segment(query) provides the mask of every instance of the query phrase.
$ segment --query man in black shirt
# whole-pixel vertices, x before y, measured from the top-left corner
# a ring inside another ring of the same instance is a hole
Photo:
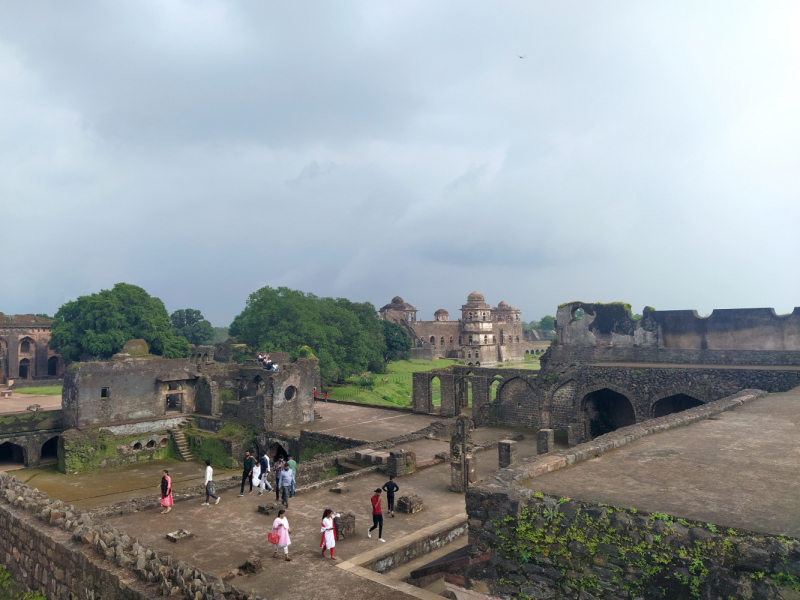
[[[387,505],[392,517],[394,517],[393,509],[394,509],[395,492],[399,490],[399,486],[394,482],[394,476],[390,476],[390,481],[383,485],[382,489],[387,492]]]
[[[249,481],[250,488],[249,493],[252,493],[253,489],[252,476],[252,472],[255,465],[255,459],[251,455],[249,451],[247,451],[243,462],[243,472],[240,492],[239,497],[242,497],[244,492],[245,482]]]

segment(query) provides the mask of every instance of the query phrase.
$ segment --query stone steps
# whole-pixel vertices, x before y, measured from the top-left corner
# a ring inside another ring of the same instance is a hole
[[[176,444],[182,459],[188,462],[195,460],[194,456],[190,450],[184,434],[180,429],[174,428],[175,429],[168,429]]]
[[[319,411],[315,409],[314,412],[314,419],[315,421],[322,420],[322,417]]]

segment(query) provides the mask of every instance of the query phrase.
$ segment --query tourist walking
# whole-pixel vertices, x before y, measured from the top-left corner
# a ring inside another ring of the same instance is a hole
[[[273,558],[277,558],[279,548],[283,548],[286,562],[291,560],[288,553],[288,547],[291,543],[290,536],[291,531],[288,520],[285,515],[285,510],[281,509],[273,523],[272,531],[270,535],[270,542],[273,543],[274,549]]]
[[[171,511],[173,504],[173,492],[171,484],[171,479],[167,470],[163,470],[160,486],[161,496],[161,506],[164,507],[160,514],[166,514]]]
[[[255,464],[251,472],[251,478],[253,487],[259,488],[260,484],[261,474],[261,469],[260,462],[255,462],[254,459]]]
[[[267,489],[271,492],[272,487],[268,481],[268,477],[270,470],[269,458],[265,452],[261,452],[261,458],[259,462],[261,472],[261,476],[259,484],[259,491],[258,495],[261,496],[264,490]]]
[[[205,461],[206,466],[205,473],[205,487],[206,497],[205,502],[201,505],[208,506],[210,498],[215,498],[215,504],[219,504],[220,498],[215,494],[215,490],[213,482],[213,469],[211,466],[210,459]]]
[[[274,472],[275,470],[275,487],[276,501],[280,501],[280,476],[284,469],[284,462],[283,458],[279,457],[275,459]]]
[[[390,476],[388,482],[384,484],[382,488],[387,494],[387,507],[390,512],[391,517],[394,517],[394,513],[395,493],[399,490],[399,486],[394,482],[394,476]]]
[[[385,541],[382,537],[383,518],[381,506],[381,496],[382,490],[378,487],[371,498],[372,507],[373,525],[368,531],[368,537],[371,538],[371,533],[374,529],[378,529],[380,543]]]
[[[290,497],[294,497],[295,493],[295,484],[297,472],[297,464],[294,460],[291,455],[289,455],[286,462],[289,466],[292,471],[293,475],[293,479],[290,493]]]
[[[238,497],[242,497],[244,493],[245,482],[249,482],[250,488],[249,493],[253,492],[252,472],[255,465],[255,461],[248,450],[247,450],[243,463],[243,472],[240,493]]]
[[[327,404],[328,401],[328,394],[327,390],[324,394],[324,399]]]
[[[315,386],[313,389],[313,399],[315,403],[317,400],[317,389]]]
[[[287,461],[279,475],[279,485],[281,492],[281,502],[288,510],[289,504],[290,493],[295,481],[293,472]]]
[[[322,548],[321,555],[323,558],[326,549],[330,549],[330,555],[332,560],[337,560],[334,556],[334,549],[337,538],[333,519],[339,517],[340,513],[335,513],[330,509],[325,509],[323,513],[321,532],[322,534],[320,547]]]

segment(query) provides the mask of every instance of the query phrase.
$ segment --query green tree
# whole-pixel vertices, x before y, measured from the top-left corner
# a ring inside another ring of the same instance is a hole
[[[384,360],[387,362],[401,360],[408,360],[411,355],[411,341],[405,329],[400,325],[396,323],[383,320],[382,324],[385,343]]]
[[[213,333],[214,337],[213,339],[213,343],[221,343],[227,340],[230,336],[228,327],[213,327]]]
[[[170,318],[174,334],[185,338],[189,343],[197,346],[212,343],[214,336],[214,332],[210,322],[205,319],[199,310],[191,309],[181,309],[171,313]]]
[[[101,358],[109,358],[120,350],[128,340],[141,338],[147,342],[151,353],[168,358],[186,357],[189,353],[189,343],[183,338],[174,335],[168,314],[161,299],[149,296],[141,287],[119,282],[110,290],[106,290],[68,302],[57,311],[53,320],[50,343],[66,360],[77,361],[84,355]]]
[[[550,315],[545,315],[538,323],[538,329],[544,331],[551,331],[555,329],[555,324],[556,318]]]
[[[299,356],[301,347],[308,346],[319,360],[321,375],[326,382],[342,380],[350,374],[370,370],[380,373],[386,369],[383,360],[384,344],[383,331],[374,306],[369,303],[355,303],[345,299],[322,298],[287,288],[264,287],[249,296],[245,309],[233,320],[228,333],[255,351],[274,352],[289,352],[293,359]]]

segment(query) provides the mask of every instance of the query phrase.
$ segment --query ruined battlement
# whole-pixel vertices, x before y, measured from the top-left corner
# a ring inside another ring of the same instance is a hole
[[[557,340],[559,344],[578,346],[604,346],[654,348],[672,350],[746,351],[781,351],[800,352],[800,306],[787,315],[778,315],[772,308],[732,309],[715,309],[709,317],[701,317],[695,310],[659,311],[646,306],[641,319],[634,319],[629,305],[620,302],[607,304],[597,303],[572,302],[559,306],[557,314]],[[582,318],[575,316],[579,308],[585,312]]]

